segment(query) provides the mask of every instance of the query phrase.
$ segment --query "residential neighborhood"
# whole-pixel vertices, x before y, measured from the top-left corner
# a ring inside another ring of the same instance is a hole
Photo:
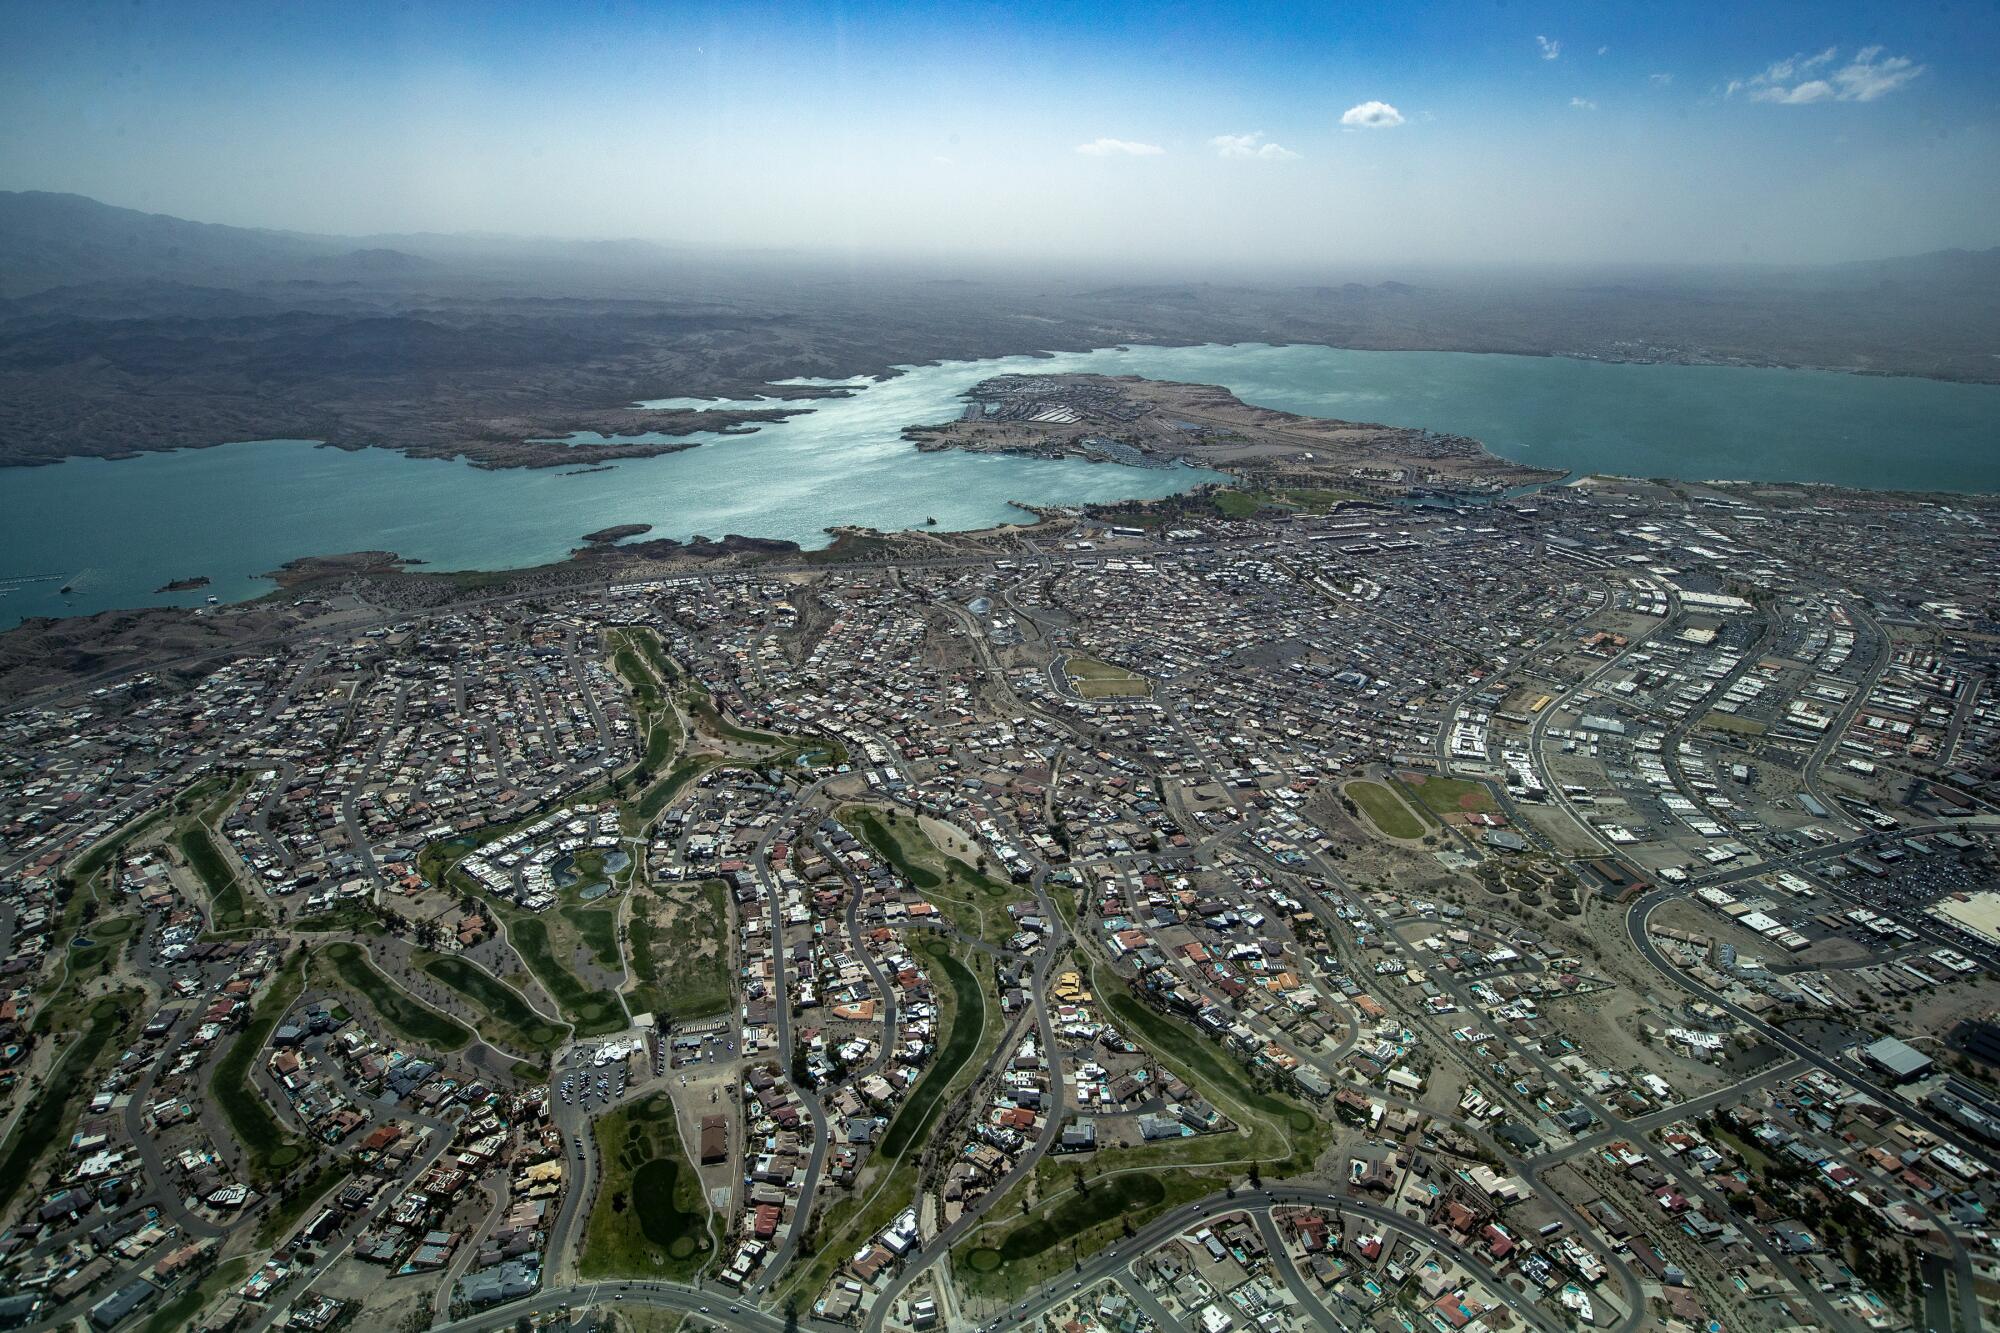
[[[1524,494],[1232,514],[1188,500],[1067,514],[886,559],[723,567],[425,609],[369,607],[366,581],[301,592],[308,633],[181,678],[138,672],[0,717],[1,1328],[553,1328],[645,1307],[721,1328],[1159,1330],[1979,1329],[2000,1294],[2000,871],[1991,515],[1936,502],[1593,479]]]

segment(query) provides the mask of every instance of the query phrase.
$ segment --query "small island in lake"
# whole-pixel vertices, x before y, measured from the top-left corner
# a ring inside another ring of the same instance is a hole
[[[629,523],[610,526],[584,535],[582,540],[593,545],[608,545],[615,544],[631,537],[642,535],[652,530],[652,525],[644,523]]]

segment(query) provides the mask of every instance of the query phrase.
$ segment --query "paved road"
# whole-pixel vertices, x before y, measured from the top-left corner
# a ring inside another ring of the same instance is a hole
[[[550,1225],[545,1259],[552,1272],[571,1272],[582,1246],[573,1239],[585,1217],[598,1172],[597,1146],[590,1122],[590,1113],[581,1099],[565,1103],[553,1086],[550,1092],[550,1117],[563,1140],[562,1152],[566,1168],[571,1174],[556,1215]],[[552,1064],[552,1083],[561,1083],[573,1046],[562,1050]],[[583,1151],[578,1154],[576,1143],[580,1137]],[[575,1077],[583,1078],[585,1071],[579,1068]]]
[[[1408,1235],[1460,1262],[1496,1293],[1511,1291],[1480,1256],[1460,1247],[1425,1224],[1369,1202],[1339,1196],[1328,1190],[1288,1185],[1271,1185],[1262,1189],[1212,1195],[1157,1218],[1129,1240],[1096,1255],[1041,1287],[984,1328],[993,1329],[1033,1324],[1057,1306],[1130,1265],[1133,1258],[1196,1226],[1205,1219],[1239,1211],[1266,1212],[1274,1205],[1303,1205],[1350,1218],[1363,1218],[1375,1225]],[[1559,1333],[1568,1323],[1555,1324],[1531,1302],[1512,1300],[1509,1307],[1536,1333]],[[1620,1333],[1629,1333],[1637,1327],[1643,1309],[1619,1325]]]
[[[422,1157],[395,1183],[381,1191],[374,1205],[361,1215],[345,1221],[337,1243],[322,1250],[318,1259],[304,1274],[295,1276],[247,1327],[247,1333],[262,1333],[312,1288],[315,1283],[347,1252],[362,1233],[374,1227],[408,1191],[416,1185],[451,1145],[455,1128],[446,1122],[398,1108],[393,1113],[396,1117],[423,1123],[430,1132],[430,1140]]]
[[[791,986],[788,980],[788,950],[784,908],[776,879],[770,873],[767,851],[781,829],[789,827],[787,821],[777,821],[760,839],[751,858],[757,880],[764,892],[770,921],[773,958],[774,1008],[777,1032],[776,1054],[781,1076],[789,1083],[805,1107],[812,1124],[812,1144],[804,1179],[794,1205],[792,1219],[779,1246],[760,1274],[752,1290],[762,1292],[783,1272],[800,1242],[815,1205],[818,1185],[829,1146],[829,1115],[812,1089],[791,1080],[793,1041],[791,1018]]]
[[[1168,1333],[1183,1333],[1187,1326],[1184,1322],[1173,1317],[1145,1286],[1129,1269],[1119,1271],[1114,1277],[1122,1289],[1158,1328]]]
[[[2000,1170],[2000,1157],[1977,1145],[1896,1092],[1878,1084],[1856,1066],[1840,1063],[1733,1004],[1669,962],[1647,934],[1646,921],[1654,907],[1673,894],[1656,891],[1634,901],[1627,913],[1627,930],[1632,942],[1652,966],[1682,986],[1720,1006],[1741,1023],[1783,1049],[1895,1109],[1900,1117],[1983,1163],[1990,1170]],[[1971,1261],[1963,1241],[1950,1229],[1941,1232],[1953,1252],[1952,1260],[1967,1291],[1971,1291]],[[1980,1333],[1981,1319],[1976,1300],[1967,1303],[1960,1327],[1963,1333]],[[1762,1232],[1754,1227],[1746,1229],[1753,1241],[1762,1239]],[[1818,1295],[1815,1288],[1807,1287],[1808,1296]]]
[[[520,1313],[553,1308],[564,1300],[622,1297],[631,1300],[678,1310],[698,1310],[704,1305],[714,1306],[716,1313],[726,1310],[728,1302],[694,1289],[663,1283],[633,1283],[560,1287],[526,1300],[499,1307],[478,1318],[447,1326],[454,1329],[492,1328],[502,1326]],[[347,621],[336,626],[323,626],[295,634],[271,636],[270,642],[338,635],[350,635],[372,624],[417,623],[434,616],[456,614],[479,605],[506,602],[524,598],[573,596],[586,597],[598,594],[596,587],[569,587],[470,599],[448,606]],[[1427,1227],[1358,1201],[1336,1199],[1332,1194],[1295,1188],[1274,1187],[1255,1196],[1265,1208],[1271,1202],[1298,1202],[1340,1209],[1349,1214],[1368,1217],[1381,1224],[1420,1237],[1425,1243],[1455,1254],[1455,1247]],[[1060,1124],[1062,1081],[1054,1063],[1059,1056],[1050,1032],[1043,990],[1052,961],[1061,954],[1062,944],[1059,934],[1037,961],[1034,971],[1033,989],[1040,1037],[1051,1061],[1052,1084],[1055,1095],[1045,1121],[1045,1129],[1038,1148],[1046,1148]],[[953,1240],[974,1222],[979,1211],[968,1209],[968,1215],[936,1237],[895,1280],[874,1307],[869,1326],[877,1329],[899,1293],[948,1250]],[[1792,1051],[1800,1059],[1830,1070],[1848,1082],[1879,1094],[1880,1090],[1851,1070],[1833,1062],[1772,1029],[1767,1029],[1724,1003],[1724,1007],[1766,1032],[1780,1045]],[[1650,945],[1644,934],[1644,916],[1634,904],[1634,912],[1628,915],[1628,927],[1634,931],[1634,943],[1655,967],[1700,993],[1709,993],[1668,965]],[[1152,1244],[1181,1230],[1191,1217],[1200,1216],[1200,1210],[1218,1206],[1212,1199],[1157,1220],[1142,1233],[1141,1239],[1158,1234]],[[789,1053],[789,1028],[784,980],[785,959],[781,931],[774,929],[774,948],[778,954],[779,1020],[783,1048]],[[990,567],[993,555],[980,555],[926,560],[900,560],[895,564],[913,567]],[[743,1307],[729,1317],[729,1323],[748,1328],[783,1328],[785,1323],[776,1316],[756,1312],[738,1302]],[[1106,1275],[1120,1268],[1118,1254],[1128,1248],[1122,1245],[1089,1261],[1078,1270],[1088,1286],[1088,1274]],[[565,1211],[573,1213],[579,1201],[588,1197],[590,1165],[588,1158],[565,1202]],[[1869,676],[1843,713],[1843,724],[1861,703],[1879,672],[1886,655],[1878,653]],[[810,1204],[818,1160],[824,1147],[824,1115],[815,1114],[818,1144],[814,1157],[814,1173],[809,1176],[808,1187],[802,1201],[801,1214]],[[1038,1153],[1025,1154],[1015,1173],[980,1201],[987,1205],[1003,1196],[1017,1175],[1032,1167]],[[1027,1304],[1041,1299],[1046,1307],[1060,1301],[1075,1290],[1073,1284],[1053,1283]],[[1703,882],[1726,882],[1749,875],[1768,873],[1782,863],[1767,863],[1708,878]],[[695,578],[768,575],[785,572],[780,566],[759,566]],[[213,656],[230,656],[256,650],[257,642],[239,644],[217,653],[191,655],[182,661],[190,662]],[[1564,697],[1592,683],[1624,658],[1624,654],[1593,672],[1585,681],[1572,684]],[[1617,1123],[1605,1135],[1642,1129],[1648,1117],[1640,1121]],[[551,1248],[552,1261],[567,1253],[570,1244],[565,1233]],[[1522,1317],[1539,1330],[1547,1327],[1536,1310],[1521,1309]],[[113,671],[92,680],[64,687],[70,693],[104,678],[113,678],[126,673]],[[1841,728],[1836,728],[1813,754],[1817,761],[1836,739]],[[767,885],[771,892],[774,928],[781,919],[774,886]],[[605,723],[593,697],[589,702],[601,735]],[[137,812],[149,798],[135,797],[123,809]],[[1908,1115],[1913,1122],[1930,1127],[1933,1123],[1919,1112]],[[1050,911],[1045,896],[1042,903],[1045,914],[1052,922],[1061,918]],[[1977,1329],[1976,1308],[1969,1312],[1970,1327]],[[1818,849],[1812,856],[1837,854],[1836,849]],[[1628,1324],[1636,1321],[1640,1312],[1635,1301]],[[1626,650],[1638,649],[1647,636],[1642,636]],[[1673,1108],[1671,1114],[1688,1114],[1689,1107]],[[1809,784],[1817,769],[1817,763],[1809,764]],[[1042,893],[1041,876],[1038,871],[1036,887],[1038,894]],[[776,1273],[782,1265],[782,1260],[766,1271]],[[354,813],[351,807],[343,812],[352,822]],[[1531,1162],[1526,1169],[1530,1173],[1541,1168]],[[1224,538],[1214,545],[1224,547],[1232,543]],[[1271,1225],[1268,1217],[1264,1216],[1260,1228]],[[1869,625],[1879,636],[1880,628],[1869,621]],[[146,669],[155,669],[166,664],[153,663]],[[984,653],[984,640],[975,640]],[[1776,1070],[1761,1077],[1777,1077]],[[1962,1248],[1955,1258],[1964,1261]],[[811,1321],[802,1321],[804,1327],[812,1327]],[[1899,830],[1900,837],[1913,830]],[[1856,845],[1868,840],[1856,839]],[[1003,1043],[1002,1054],[1009,1048]],[[1581,820],[1578,826],[1588,828]]]
[[[1951,1300],[1945,1264],[1935,1255],[1925,1255],[1920,1265],[1925,1330],[1942,1333],[1953,1328]],[[1971,1288],[1962,1288],[1962,1300],[1969,1298]]]
[[[1011,1327],[1033,1322],[1080,1291],[1108,1278],[1118,1279],[1134,1258],[1210,1217],[1238,1211],[1267,1212],[1273,1206],[1304,1205],[1369,1222],[1411,1236],[1451,1255],[1496,1291],[1506,1289],[1480,1257],[1438,1237],[1425,1225],[1365,1201],[1342,1198],[1326,1190],[1272,1185],[1264,1190],[1214,1194],[1154,1220],[1133,1238],[1104,1251],[1036,1291],[985,1328]],[[704,1312],[729,1327],[768,1333],[797,1329],[810,1333],[853,1333],[850,1326],[765,1311],[723,1293],[664,1282],[634,1281],[560,1285],[433,1329],[433,1333],[499,1333],[523,1315],[627,1302],[686,1312]],[[1565,1333],[1531,1305],[1521,1305],[1516,1311],[1536,1333]],[[1179,1323],[1166,1315],[1162,1327],[1179,1328]]]
[[[433,1323],[445,1320],[455,1299],[457,1283],[478,1253],[482,1241],[506,1210],[509,1202],[506,1189],[494,1190],[491,1203],[481,1220],[468,1230],[463,1242],[458,1246],[433,1291],[431,1305]]]
[[[1036,861],[1031,884],[1042,918],[1049,923],[1049,932],[1039,948],[1030,973],[1028,1011],[1033,1016],[1039,1045],[1047,1066],[1050,1087],[1043,1113],[1043,1124],[1035,1144],[1018,1159],[1008,1172],[954,1221],[936,1234],[890,1281],[873,1303],[864,1326],[870,1333],[879,1333],[890,1310],[909,1284],[949,1252],[1002,1199],[1034,1170],[1040,1160],[1050,1152],[1059,1136],[1065,1112],[1063,1071],[1060,1050],[1055,1041],[1048,998],[1050,975],[1058,961],[1067,957],[1068,933],[1047,894],[1048,867]],[[1018,1028],[1009,1030],[965,1095],[974,1096],[989,1072],[1008,1061],[1019,1041]]]
[[[1253,1218],[1275,1269],[1302,1311],[1317,1327],[1332,1327],[1332,1322],[1325,1307],[1303,1279],[1291,1258],[1283,1237],[1270,1211],[1264,1210],[1254,1214]]]
[[[1739,1099],[1747,1092],[1764,1084],[1793,1076],[1803,1071],[1806,1062],[1793,1058],[1761,1070],[1747,1078],[1697,1098],[1675,1104],[1656,1112],[1622,1121],[1610,1127],[1576,1139],[1566,1146],[1535,1160],[1552,1164],[1624,1140],[1638,1140],[1653,1131],[1684,1120],[1697,1118],[1726,1103]]]
[[[1872,640],[1872,656],[1869,668],[1849,699],[1809,755],[1802,770],[1802,779],[1807,791],[1830,811],[1834,819],[1853,824],[1853,820],[1823,784],[1823,769],[1826,761],[1847,733],[1850,723],[1872,693],[1892,658],[1892,642],[1888,632],[1867,612],[1859,597],[1849,597],[1848,608],[1858,644],[1865,635]]]
[[[844,919],[849,945],[859,957],[868,973],[881,1010],[880,1016],[882,1037],[875,1055],[866,1065],[851,1071],[850,1082],[857,1082],[881,1071],[894,1057],[898,1028],[897,994],[873,953],[864,943],[864,931],[858,917],[863,890],[828,842],[815,830],[812,837],[821,854],[835,867],[848,890]]]
[[[611,1307],[623,1303],[706,1315],[729,1328],[759,1333],[787,1333],[794,1329],[812,1333],[852,1333],[851,1327],[762,1311],[747,1300],[735,1299],[723,1292],[700,1289],[667,1282],[635,1281],[574,1284],[549,1288],[524,1298],[499,1304],[467,1318],[433,1327],[432,1333],[510,1333],[521,1316],[556,1312],[560,1310]]]

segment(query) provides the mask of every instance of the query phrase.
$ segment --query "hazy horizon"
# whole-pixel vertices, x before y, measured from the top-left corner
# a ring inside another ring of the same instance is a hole
[[[1333,271],[1412,265],[1814,264],[1994,245],[2000,193],[2000,97],[1991,76],[2000,18],[1868,4],[1767,6],[1750,13],[1683,4],[1618,15],[1578,5],[1448,5],[1417,16],[1387,7],[1328,15],[1243,10],[956,6],[916,17],[876,4],[829,12],[496,6],[450,13],[409,7],[69,6],[59,11],[7,4],[0,188],[78,193],[124,207],[231,225],[346,236],[471,233],[1092,268]]]

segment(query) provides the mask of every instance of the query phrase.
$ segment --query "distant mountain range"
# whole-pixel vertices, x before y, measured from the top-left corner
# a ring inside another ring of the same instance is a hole
[[[80,195],[39,192],[0,192],[0,297],[22,296],[59,286],[151,280],[224,285],[276,280],[336,282],[428,277],[453,269],[482,272],[495,264],[554,263],[606,267],[658,265],[725,253],[637,240],[573,240],[487,235],[424,233],[347,237],[204,223],[110,205]]]
[[[746,259],[749,253],[637,240],[570,240],[483,234],[419,233],[348,237],[202,223],[110,205],[76,194],[0,191],[0,297],[17,297],[57,287],[110,282],[163,281],[227,286],[282,279],[334,282],[432,278],[454,269],[486,270],[495,262],[557,262],[626,268]],[[2000,284],[2000,247],[1979,251],[1955,250],[1829,265],[1660,269],[1630,266],[1653,281],[1678,272],[1675,282],[1720,280],[1752,285],[1860,286],[1884,281],[1923,285]],[[1119,302],[1186,303],[1201,300],[1210,284],[1166,283],[1092,287],[1072,293],[1075,298]],[[1406,294],[1417,289],[1399,280],[1312,284],[1299,288],[1321,299]],[[1617,286],[1649,285],[1643,279],[1617,281]]]
[[[408,272],[431,262],[404,252],[372,248],[357,249],[350,240],[196,222],[107,205],[79,195],[27,192],[0,194],[0,295],[18,296],[55,287],[97,282],[163,280],[193,283],[240,282],[247,278],[315,274],[331,278],[376,274],[388,270]]]

